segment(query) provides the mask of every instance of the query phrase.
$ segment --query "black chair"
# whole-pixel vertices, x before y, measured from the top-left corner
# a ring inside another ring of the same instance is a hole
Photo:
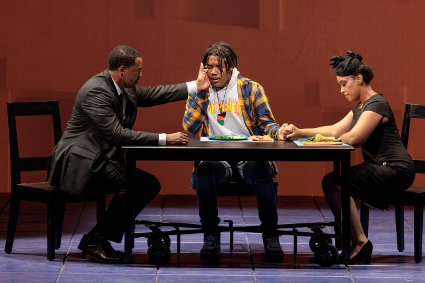
[[[390,205],[395,205],[395,215],[397,235],[397,245],[400,252],[404,251],[404,206],[414,206],[414,254],[415,262],[419,264],[422,260],[422,246],[423,224],[423,209],[425,202],[425,187],[421,186],[411,186],[409,189],[401,193],[390,196],[388,200]],[[409,136],[410,121],[412,118],[425,119],[425,105],[406,104],[402,129],[401,138],[404,145],[407,149]],[[360,216],[362,225],[366,236],[368,235],[369,207],[363,202],[361,203]],[[414,160],[417,174],[425,174],[425,160]]]
[[[106,195],[99,195],[88,198],[79,198],[67,195],[53,186],[50,186],[48,182],[26,183],[21,183],[21,172],[47,170],[50,156],[22,158],[19,157],[19,151],[18,147],[16,117],[18,116],[51,115],[53,123],[53,128],[54,144],[58,143],[62,135],[61,125],[59,111],[59,106],[57,101],[44,101],[42,102],[9,102],[7,106],[8,113],[10,151],[11,173],[11,193],[9,219],[7,233],[5,249],[5,253],[11,253],[13,245],[20,205],[20,201],[24,200],[45,203],[47,204],[47,257],[51,262],[55,257],[55,249],[60,248],[64,216],[65,204],[67,203],[93,201],[97,201],[97,222],[102,217],[105,211],[106,203]],[[33,152],[38,152],[34,148]]]

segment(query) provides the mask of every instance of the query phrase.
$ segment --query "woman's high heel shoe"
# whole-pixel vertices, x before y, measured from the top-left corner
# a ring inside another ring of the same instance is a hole
[[[354,257],[350,259],[350,264],[353,264],[357,262],[361,262],[364,264],[370,264],[373,247],[372,243],[369,240]]]

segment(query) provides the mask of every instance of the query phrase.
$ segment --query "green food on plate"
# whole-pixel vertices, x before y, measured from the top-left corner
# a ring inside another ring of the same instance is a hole
[[[247,137],[245,136],[241,136],[237,135],[233,136],[223,135],[215,135],[213,136],[209,136],[210,139],[230,139],[228,140],[235,139],[247,139]]]

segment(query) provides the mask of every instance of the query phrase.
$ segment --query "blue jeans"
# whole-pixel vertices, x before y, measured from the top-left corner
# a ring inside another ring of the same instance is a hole
[[[231,178],[235,180],[239,179],[251,184],[255,192],[257,202],[257,206],[262,229],[275,229],[278,221],[277,211],[276,196],[272,176],[272,170],[268,161],[241,161],[237,162],[233,161],[202,161],[197,168],[195,175],[196,192],[199,209],[199,214],[202,225],[208,228],[217,226],[220,221],[218,216],[216,188],[217,184],[230,180]]]

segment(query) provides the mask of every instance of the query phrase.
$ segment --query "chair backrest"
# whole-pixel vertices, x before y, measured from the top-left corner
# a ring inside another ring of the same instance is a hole
[[[21,172],[28,171],[34,171],[47,170],[50,156],[38,157],[20,158],[19,155],[17,128],[16,117],[21,116],[48,115],[52,115],[53,126],[54,144],[58,143],[62,135],[61,123],[60,118],[58,101],[43,101],[39,102],[9,102],[7,105],[8,115],[9,135],[11,170],[11,180],[12,184],[16,184],[21,183]]]
[[[402,141],[406,149],[407,149],[409,137],[410,123],[411,119],[414,118],[421,119],[425,119],[425,105],[410,104],[406,104],[405,109],[402,129],[401,138]],[[416,173],[420,173],[425,174],[425,160],[419,160],[413,159],[416,169]]]

